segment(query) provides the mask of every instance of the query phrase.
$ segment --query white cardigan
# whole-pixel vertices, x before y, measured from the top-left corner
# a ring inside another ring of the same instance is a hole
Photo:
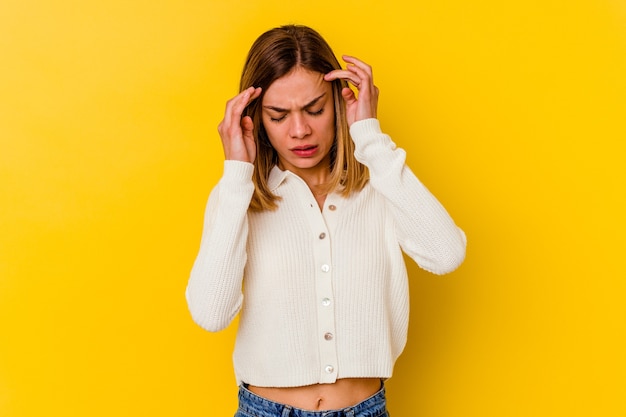
[[[382,133],[376,118],[353,123],[350,133],[356,145],[355,157],[369,168],[370,180],[362,190],[345,199],[338,194],[329,194],[321,211],[305,182],[293,173],[274,167],[269,178],[269,188],[282,199],[277,210],[257,213],[247,211],[254,188],[252,181],[253,164],[236,161],[225,161],[223,176],[210,195],[199,253],[192,269],[186,293],[188,305],[194,320],[205,329],[215,332],[224,328],[241,312],[233,359],[237,383],[243,382],[258,386],[286,387],[335,382],[337,378],[358,377],[390,378],[396,360],[405,346],[408,326],[408,281],[402,250],[423,268],[436,274],[451,272],[461,264],[465,256],[466,238],[442,206],[405,165],[405,152]]]

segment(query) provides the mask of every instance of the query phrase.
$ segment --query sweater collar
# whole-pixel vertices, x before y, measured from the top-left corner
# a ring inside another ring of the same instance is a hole
[[[268,182],[269,189],[272,191],[275,191],[285,179],[290,171],[282,171],[276,164],[271,170],[269,175]]]
[[[273,192],[284,182],[288,175],[292,175],[298,178],[303,181],[300,177],[288,170],[283,171],[276,165],[274,165],[270,172],[268,179],[268,185],[269,189]],[[345,176],[345,171],[344,174]]]

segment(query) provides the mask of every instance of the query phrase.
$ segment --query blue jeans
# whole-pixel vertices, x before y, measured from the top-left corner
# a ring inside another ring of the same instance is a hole
[[[358,404],[343,409],[324,411],[309,411],[278,403],[265,399],[256,395],[247,389],[244,383],[239,388],[239,408],[234,417],[389,417],[386,407],[385,389],[383,385],[380,390],[372,396]]]

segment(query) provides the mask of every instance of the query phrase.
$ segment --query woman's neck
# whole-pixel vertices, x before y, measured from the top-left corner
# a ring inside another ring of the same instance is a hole
[[[329,184],[331,174],[330,167],[324,166],[319,166],[310,168],[300,169],[296,167],[286,167],[279,162],[278,167],[282,170],[289,170],[301,178],[307,185],[318,202],[321,208],[328,192],[328,182]]]

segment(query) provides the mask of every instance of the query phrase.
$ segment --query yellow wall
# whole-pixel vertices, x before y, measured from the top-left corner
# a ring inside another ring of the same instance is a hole
[[[340,53],[354,54],[373,64],[381,95],[380,119],[385,130],[409,152],[409,163],[467,232],[469,242],[467,262],[451,276],[440,278],[410,267],[412,303],[410,341],[388,385],[391,413],[396,416],[626,416],[625,208],[626,72],[626,7],[620,0],[334,1],[134,1],[2,0],[0,10],[0,415],[8,417],[53,416],[229,416],[235,412],[236,388],[230,360],[235,328],[209,335],[191,322],[184,300],[184,288],[198,245],[205,199],[221,172],[222,151],[216,129],[227,99],[235,94],[244,55],[255,37],[268,28],[291,21],[316,27]]]

